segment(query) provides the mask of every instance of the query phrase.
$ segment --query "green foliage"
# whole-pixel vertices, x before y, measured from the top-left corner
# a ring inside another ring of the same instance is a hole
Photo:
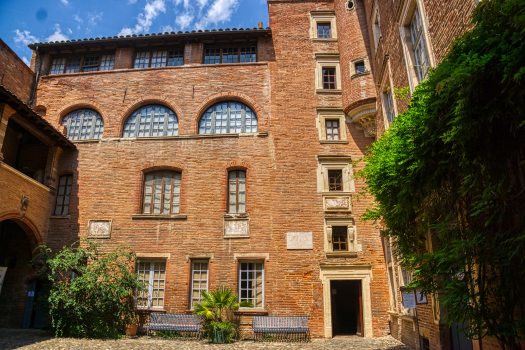
[[[46,282],[49,293],[46,299],[47,309],[50,313],[52,327],[56,336],[93,337],[121,337],[125,330],[125,325],[137,323],[134,304],[134,290],[143,291],[144,287],[137,281],[137,275],[132,273],[131,268],[137,258],[130,249],[119,247],[108,253],[100,250],[100,244],[95,244],[87,240],[75,243],[70,247],[65,247],[55,255],[51,256],[51,250],[44,246],[39,247],[41,252],[33,260],[32,264],[42,279]]]
[[[215,329],[221,329],[224,333],[224,339],[226,343],[231,343],[238,337],[239,325],[239,319],[232,313],[240,307],[253,307],[252,303],[248,301],[243,301],[238,304],[238,295],[233,293],[232,290],[223,286],[211,292],[205,291],[201,291],[202,299],[200,302],[194,305],[194,314],[205,316],[205,330],[210,340],[213,340],[213,334]]]
[[[413,286],[422,287],[425,292],[436,294],[447,313],[448,322],[470,320],[466,333],[471,339],[495,335],[503,349],[522,349],[518,342],[525,339],[525,134],[525,0],[483,0],[473,13],[473,29],[454,42],[450,52],[440,65],[430,72],[428,79],[420,84],[413,94],[408,110],[399,116],[388,131],[373,145],[370,153],[364,158],[365,168],[359,175],[365,178],[367,189],[375,198],[377,204],[365,214],[367,219],[383,220],[387,228],[384,234],[394,238],[396,255],[405,266],[415,271]],[[427,249],[430,240],[433,248]]]

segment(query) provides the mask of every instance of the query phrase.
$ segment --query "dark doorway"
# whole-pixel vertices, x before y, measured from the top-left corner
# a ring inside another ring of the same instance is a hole
[[[463,330],[464,328],[468,327],[468,321],[466,321],[462,324],[458,324],[454,322],[452,323],[451,327],[452,349],[455,350],[472,350],[473,348],[472,340],[467,338]]]
[[[342,335],[352,335],[363,336],[362,307],[361,281],[331,281],[331,292],[332,330],[333,336]]]

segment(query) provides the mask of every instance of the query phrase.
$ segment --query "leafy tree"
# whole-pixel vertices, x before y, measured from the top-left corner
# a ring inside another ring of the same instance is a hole
[[[203,299],[194,306],[194,314],[205,316],[206,322],[205,326],[208,332],[208,338],[212,341],[215,330],[220,329],[225,333],[225,343],[231,343],[237,337],[239,328],[238,320],[234,316],[233,312],[240,307],[253,307],[252,303],[248,301],[243,301],[238,304],[238,295],[233,293],[232,290],[223,286],[211,292],[205,291],[200,291]]]
[[[94,337],[119,337],[123,334],[125,325],[136,324],[134,297],[135,290],[141,291],[145,289],[137,279],[137,275],[130,271],[136,259],[135,254],[128,248],[119,247],[108,253],[99,249],[100,245],[87,240],[75,243],[70,247],[65,247],[55,255],[51,257],[51,250],[45,246],[39,247],[40,253],[35,256],[32,263],[37,272],[47,285],[49,292],[45,299],[46,309],[49,310],[53,330],[57,336]]]
[[[412,287],[422,287],[424,292],[436,294],[447,313],[447,321],[462,323],[468,320],[470,325],[464,330],[470,338],[496,337],[502,349],[521,349],[519,342],[525,339],[525,96],[525,0],[482,0],[474,12],[471,30],[456,40],[441,64],[430,72],[428,79],[421,83],[413,94],[408,109],[398,117],[389,130],[372,146],[371,151],[364,159],[366,164],[360,175],[364,177],[370,194],[375,197],[376,205],[367,211],[367,219],[384,220],[386,236],[394,237],[396,254],[403,265],[416,271]],[[428,250],[428,241],[433,243]]]

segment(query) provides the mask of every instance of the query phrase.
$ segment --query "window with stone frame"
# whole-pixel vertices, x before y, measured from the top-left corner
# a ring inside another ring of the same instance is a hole
[[[60,216],[61,215],[68,215],[69,213],[70,198],[71,194],[73,178],[73,175],[69,174],[70,175],[64,175],[59,178],[58,188],[57,195],[55,210],[54,215]]]
[[[329,191],[342,191],[343,189],[343,170],[339,169],[335,169],[333,170],[328,170]]]
[[[348,227],[346,226],[332,226],[332,240],[333,250],[334,252],[339,251],[348,251]]]
[[[326,140],[340,140],[339,119],[326,119],[325,122],[326,136]]]
[[[380,21],[380,17],[378,5],[376,0],[375,5],[373,10],[372,23],[372,27],[374,43],[374,46],[377,52],[379,46],[382,36],[381,26]]]
[[[172,171],[155,171],[144,174],[143,203],[143,214],[178,214],[180,210],[181,180],[181,173]]]
[[[91,109],[78,109],[67,114],[62,120],[62,125],[65,126],[67,133],[67,137],[71,140],[75,140],[98,139],[102,138],[104,127],[103,119],[99,113]]]
[[[137,292],[136,299],[136,307],[140,309],[164,309],[164,302],[166,282],[166,261],[140,261],[137,265],[137,271],[138,279],[147,290],[142,292]]]
[[[253,133],[257,132],[257,119],[255,113],[247,106],[241,102],[233,101],[224,101],[216,104],[209,108],[201,117],[199,124],[199,134],[241,133]]]
[[[89,55],[78,57],[60,58],[56,58],[52,60],[51,68],[49,74],[51,75],[56,74],[71,73],[86,72],[110,70],[114,69],[115,54],[107,54],[105,55]]]
[[[195,304],[199,303],[202,299],[201,291],[208,291],[209,269],[209,260],[192,260],[191,283],[191,309],[193,309]]]
[[[329,22],[325,23],[319,22],[317,22],[317,38],[326,39],[331,38],[331,23]]]
[[[246,213],[246,172],[242,170],[234,170],[229,172],[228,189],[228,213]]]
[[[323,79],[322,83],[323,89],[328,90],[332,89],[336,89],[337,86],[336,81],[336,68],[324,67],[322,69],[322,79]]]
[[[134,68],[164,67],[173,66],[183,66],[184,49],[169,49],[167,50],[163,50],[147,51],[137,52],[135,57]]]
[[[386,115],[388,123],[391,124],[394,120],[396,115],[395,114],[394,101],[393,90],[389,85],[383,92],[383,101]]]
[[[206,48],[204,55],[204,64],[215,64],[238,63],[242,63],[257,62],[257,50],[256,46],[248,46],[244,47],[237,47],[215,48]]]
[[[397,291],[395,277],[395,268],[394,270],[395,263],[392,251],[390,240],[387,236],[383,240],[385,256],[385,261],[387,268],[387,275],[389,287],[389,291],[390,311],[397,311]]]
[[[123,138],[134,137],[151,137],[174,136],[178,136],[178,120],[176,115],[173,111],[166,107],[161,105],[147,105],[136,109],[127,119],[124,125],[123,132]]]
[[[242,261],[239,261],[239,301],[249,301],[257,308],[264,308],[264,262],[256,260],[248,260]]]
[[[427,78],[429,64],[425,38],[423,28],[421,15],[417,3],[409,26],[410,32],[410,38],[412,46],[412,50],[414,59],[414,66],[416,73],[417,78],[419,82]]]

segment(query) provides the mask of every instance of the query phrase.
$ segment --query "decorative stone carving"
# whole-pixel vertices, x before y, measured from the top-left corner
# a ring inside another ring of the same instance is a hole
[[[111,238],[112,224],[112,220],[89,220],[88,227],[87,237],[90,238]]]
[[[312,232],[287,232],[287,249],[292,250],[309,250],[313,249],[313,236]]]
[[[375,104],[369,104],[355,108],[348,112],[348,116],[351,122],[355,124],[359,128],[363,129],[366,137],[373,137],[377,134],[376,127],[376,114],[377,112]]]
[[[365,130],[365,135],[371,137],[375,137],[376,133],[377,133],[376,128],[376,120],[375,115],[371,116],[364,117],[359,120],[354,122],[355,124],[359,126]]]
[[[353,227],[349,226],[347,228],[347,232],[349,241],[353,244],[354,240],[354,233],[355,231]]]
[[[329,243],[332,243],[332,226],[328,225],[326,226],[326,230],[327,238]]]
[[[224,220],[224,237],[249,237],[250,232],[249,231],[249,219],[237,219],[233,220]]]
[[[25,217],[25,213],[29,204],[29,198],[27,195],[23,195],[21,199],[20,216],[19,220],[20,219],[21,220]]]
[[[337,209],[348,210],[349,208],[349,197],[333,197],[331,198],[326,198],[326,209],[329,210],[339,210]]]

